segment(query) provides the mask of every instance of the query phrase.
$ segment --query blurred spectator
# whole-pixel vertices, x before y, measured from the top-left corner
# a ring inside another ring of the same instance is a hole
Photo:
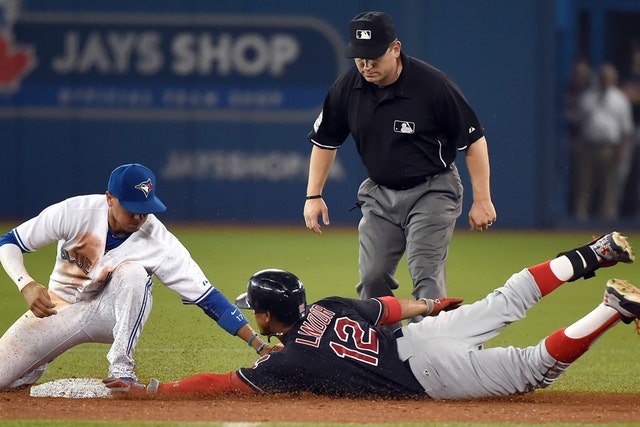
[[[623,207],[626,212],[633,216],[640,214],[640,176],[640,45],[636,45],[632,51],[631,60],[631,70],[621,87],[623,91],[631,103],[634,128],[633,136],[631,140],[631,156],[632,162],[630,172],[625,187],[625,202]]]
[[[577,163],[578,185],[575,194],[576,215],[579,220],[586,221],[595,213],[599,219],[611,220],[618,218],[620,187],[620,173],[625,179],[629,157],[630,139],[633,128],[630,101],[618,86],[618,71],[610,64],[604,64],[599,69],[597,86],[587,91],[579,100],[579,110],[581,123],[580,138],[581,147],[578,151]]]
[[[581,146],[579,139],[581,135],[581,125],[579,109],[579,101],[585,92],[595,84],[592,69],[587,59],[579,57],[574,60],[565,97],[565,106],[564,115],[567,126],[567,145],[569,164],[569,169],[568,173],[569,183],[569,200],[570,204],[569,208],[571,212],[575,213],[575,192],[578,187],[577,170],[581,165],[576,162],[579,158],[579,153]]]
[[[633,50],[632,57],[632,61],[631,72],[622,88],[625,94],[629,99],[632,105],[633,115],[634,122],[636,126],[636,132],[640,123],[640,46],[638,46]]]

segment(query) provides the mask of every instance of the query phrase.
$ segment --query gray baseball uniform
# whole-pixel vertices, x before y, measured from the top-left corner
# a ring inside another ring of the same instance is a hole
[[[529,270],[525,269],[510,277],[504,286],[497,289],[485,298],[470,305],[464,305],[456,310],[441,313],[436,317],[428,317],[417,323],[411,323],[396,332],[399,358],[409,364],[413,373],[430,397],[438,399],[462,399],[527,392],[542,386],[549,371],[558,362],[548,354],[543,341],[534,346],[523,348],[508,347],[483,349],[484,343],[497,335],[509,324],[525,317],[526,311],[542,298],[540,290]]]

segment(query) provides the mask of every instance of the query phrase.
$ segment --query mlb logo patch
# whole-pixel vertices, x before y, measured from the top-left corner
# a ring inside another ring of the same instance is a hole
[[[364,30],[356,30],[356,39],[361,40],[370,40],[372,37],[372,31],[370,30],[366,30],[362,29]]]
[[[395,120],[394,123],[394,132],[398,133],[411,134],[415,133],[415,122],[403,121],[399,120]]]

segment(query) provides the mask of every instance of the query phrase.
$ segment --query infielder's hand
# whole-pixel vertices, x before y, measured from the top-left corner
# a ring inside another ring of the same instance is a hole
[[[474,201],[469,212],[469,222],[471,230],[482,231],[488,230],[488,228],[496,221],[497,217],[495,208],[490,199],[485,201]]]
[[[34,281],[32,281],[24,287],[21,291],[30,309],[37,318],[42,318],[57,314],[57,311],[54,309],[55,305],[52,301],[46,288]]]
[[[322,222],[325,226],[330,224],[328,208],[322,197],[318,199],[313,199],[305,201],[304,210],[304,215],[306,227],[318,235],[322,234],[321,226],[318,221],[319,216],[322,216]]]

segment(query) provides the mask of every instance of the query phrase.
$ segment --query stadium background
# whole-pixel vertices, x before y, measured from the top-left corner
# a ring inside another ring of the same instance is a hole
[[[488,136],[492,166],[492,189],[501,227],[529,229],[577,227],[567,212],[567,158],[562,111],[563,95],[571,62],[578,46],[587,47],[593,62],[610,60],[621,66],[627,65],[619,42],[640,26],[620,25],[640,13],[640,2],[629,0],[497,0],[301,1],[297,0],[212,2],[191,0],[82,1],[0,0],[0,39],[6,47],[0,58],[0,138],[2,149],[0,221],[28,218],[49,204],[75,194],[105,191],[107,174],[119,163],[140,162],[157,171],[160,195],[170,209],[162,216],[165,221],[222,224],[267,224],[303,227],[302,210],[310,145],[306,137],[320,109],[325,92],[337,75],[351,64],[343,57],[348,21],[362,10],[384,10],[393,16],[406,53],[422,58],[453,76],[479,114]],[[351,142],[345,143],[325,191],[333,225],[355,225],[360,213],[349,211],[364,172]],[[461,155],[458,161],[467,187],[463,224],[472,197]],[[25,67],[14,66],[15,57],[27,58]],[[631,218],[625,229],[636,224]]]

